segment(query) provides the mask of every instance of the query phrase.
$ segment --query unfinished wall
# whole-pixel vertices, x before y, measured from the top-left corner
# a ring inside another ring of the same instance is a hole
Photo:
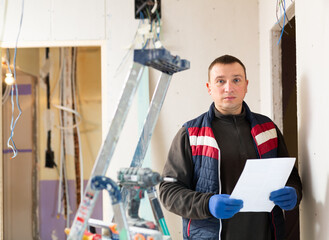
[[[2,106],[2,111],[3,115],[2,122],[3,130],[2,134],[3,148],[2,155],[4,162],[3,166],[4,182],[4,229],[3,233],[5,239],[32,239],[33,225],[33,219],[35,219],[36,213],[33,209],[35,202],[33,196],[34,181],[33,180],[35,171],[35,159],[36,155],[34,141],[36,127],[34,119],[36,110],[36,101],[35,86],[37,81],[37,77],[17,69],[16,73],[19,95],[19,103],[22,114],[15,128],[13,139],[18,151],[17,157],[12,158],[14,155],[12,149],[7,144],[11,131],[11,121],[12,113],[11,94],[5,99],[7,99]],[[38,51],[34,49],[28,54],[31,56]],[[17,106],[15,106],[15,117],[18,113]],[[33,62],[37,62],[39,58],[35,58]],[[16,94],[13,96],[15,100]]]
[[[18,43],[17,65],[38,76],[44,55],[43,48],[40,52],[40,66],[33,61],[38,57],[39,49],[36,56],[31,56],[25,53],[30,52],[29,48],[69,46],[99,46],[95,48],[81,48],[79,55],[78,78],[83,107],[81,109],[85,121],[81,134],[85,164],[84,172],[85,179],[88,179],[101,142],[101,73],[101,43],[105,38],[105,1],[97,1],[97,5],[92,1],[68,1],[24,1],[24,10],[22,26]],[[56,238],[63,239],[65,220],[56,218],[56,195],[58,187],[58,174],[56,169],[44,169],[44,162],[46,139],[44,125],[44,113],[46,98],[44,85],[40,84],[39,89],[40,96],[39,109],[40,115],[38,119],[39,154],[40,194],[40,217],[42,226],[40,228],[41,238]],[[21,14],[22,1],[18,0],[9,1],[0,0],[0,47],[5,48],[13,48],[16,42]],[[52,91],[58,76],[58,51],[52,51],[53,59],[51,68],[55,73],[52,79]],[[58,164],[59,149],[58,138],[55,133],[57,129],[53,131],[52,147],[55,152],[55,160]],[[71,190],[75,187],[72,179],[72,185]],[[0,240],[2,237],[3,231],[0,232]],[[30,239],[30,235],[26,235],[26,239]],[[25,47],[26,51],[20,47]]]
[[[76,199],[77,186],[76,185],[75,175],[74,146],[68,144],[62,149],[60,135],[60,118],[59,116],[60,110],[55,106],[60,104],[60,88],[59,79],[61,66],[59,61],[60,57],[60,48],[50,48],[51,67],[50,74],[51,110],[54,114],[51,143],[51,147],[54,152],[55,160],[58,168],[45,168],[45,154],[47,147],[47,129],[50,123],[46,121],[47,100],[45,84],[39,81],[38,126],[38,137],[40,186],[39,206],[40,216],[40,234],[41,238],[57,237],[60,239],[66,238],[63,230],[66,226],[66,221],[63,212],[64,204],[62,200],[61,205],[61,212],[57,211],[58,203],[59,173],[61,157],[61,152],[65,151],[65,159],[67,170],[67,178],[69,198],[69,208],[73,211],[70,215],[70,225],[72,222],[77,208]],[[81,116],[79,127],[83,160],[83,167],[84,187],[89,179],[90,173],[99,148],[101,144],[101,96],[100,51],[100,47],[78,47],[77,52],[76,78],[77,83],[75,91],[78,104],[78,112]],[[94,210],[94,217],[100,218],[102,215],[102,203],[100,197]],[[44,56],[44,49],[40,49],[40,66],[42,66]],[[47,221],[47,225],[41,224]],[[73,116],[69,114],[68,118]]]
[[[19,151],[18,156],[14,159],[8,159],[13,154],[4,143],[3,156],[5,170],[4,189],[5,199],[4,203],[5,215],[5,226],[4,233],[6,239],[14,239],[21,238],[32,239],[32,226],[39,223],[32,223],[33,218],[29,215],[40,213],[40,238],[45,239],[55,237],[64,238],[65,219],[56,217],[59,173],[57,168],[45,168],[45,152],[47,140],[47,133],[44,127],[50,123],[45,121],[46,100],[46,90],[44,82],[40,79],[37,81],[44,57],[44,49],[32,48],[18,48],[17,67],[20,71],[18,85],[19,89],[24,89],[19,91],[20,104],[23,112],[15,130],[14,140]],[[84,179],[88,179],[101,142],[101,130],[100,59],[100,47],[80,47],[77,51],[77,90],[79,94],[78,99],[80,103],[78,110],[82,117],[80,128],[84,160]],[[51,145],[58,168],[60,161],[60,143],[59,138],[60,132],[58,128],[59,120],[59,110],[54,107],[58,102],[59,89],[58,85],[59,71],[59,48],[50,48],[51,67],[50,75],[51,93],[51,109],[54,114],[54,125],[52,131]],[[72,210],[76,209],[75,199],[74,160],[70,155],[67,159],[70,199],[70,206]],[[10,125],[11,109],[10,98],[3,109],[4,113],[3,126],[4,126],[3,141],[7,142]],[[22,71],[34,75],[35,79],[33,83],[37,85],[38,91],[24,91],[27,85],[22,84]],[[32,194],[33,185],[32,175],[36,172],[40,181],[36,184],[40,187],[38,198]],[[27,96],[37,102],[38,119],[30,115],[29,111],[35,113],[36,109],[31,107],[26,107],[31,101],[26,100]],[[101,197],[94,212],[98,218],[102,216]],[[37,121],[38,126],[37,131],[29,125]],[[38,212],[32,209],[32,203],[38,203]],[[37,133],[38,142],[30,136]],[[38,165],[33,164],[37,153],[37,159]],[[31,134],[27,134],[25,130],[30,130]],[[14,231],[18,227],[22,231]],[[14,56],[13,49],[10,56]],[[74,215],[70,214],[72,220]]]

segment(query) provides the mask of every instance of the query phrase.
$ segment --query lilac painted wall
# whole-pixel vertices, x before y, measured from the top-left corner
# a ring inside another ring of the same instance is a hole
[[[64,230],[66,226],[66,222],[62,213],[57,220],[57,209],[58,187],[58,180],[44,180],[40,182],[40,201],[39,205],[40,213],[40,238],[43,240],[48,240],[66,239],[65,236]],[[72,224],[75,214],[77,207],[75,201],[75,184],[74,180],[68,180],[69,190],[69,199],[71,208],[74,213],[71,214],[70,219],[70,225]],[[103,219],[102,208],[102,194],[99,194],[92,216],[92,218],[99,219]],[[86,180],[83,186],[86,186],[87,182]]]

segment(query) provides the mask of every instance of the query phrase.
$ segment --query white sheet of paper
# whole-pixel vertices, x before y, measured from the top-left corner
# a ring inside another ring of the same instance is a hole
[[[296,159],[294,158],[269,158],[265,159],[248,159],[240,177],[231,195],[231,198],[239,199],[243,199],[243,208],[239,211],[244,212],[269,212],[274,208],[274,203],[269,200],[270,193],[273,191],[284,187],[292,170]]]

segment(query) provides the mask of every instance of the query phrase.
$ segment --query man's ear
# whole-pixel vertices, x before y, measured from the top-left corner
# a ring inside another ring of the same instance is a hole
[[[248,88],[249,80],[246,79],[246,84],[247,82],[246,87],[246,94],[248,92]]]
[[[208,93],[211,95],[211,91],[210,87],[209,82],[206,82],[206,85]]]

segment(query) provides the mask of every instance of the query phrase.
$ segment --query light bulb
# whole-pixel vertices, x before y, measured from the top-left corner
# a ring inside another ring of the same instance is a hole
[[[5,83],[8,85],[13,85],[15,81],[13,76],[12,73],[6,73]]]

